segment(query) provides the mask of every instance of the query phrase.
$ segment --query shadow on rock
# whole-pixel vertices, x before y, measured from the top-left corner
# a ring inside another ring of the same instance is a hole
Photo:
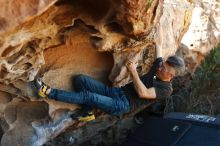
[[[60,110],[55,112],[51,118],[48,113],[49,107],[47,103],[45,102],[13,102],[7,106],[4,113],[6,122],[8,123],[9,127],[9,128],[3,135],[1,141],[1,146],[39,146],[44,144],[45,142],[54,137],[62,131],[73,123],[72,119],[70,118],[70,114],[69,110],[61,109]]]

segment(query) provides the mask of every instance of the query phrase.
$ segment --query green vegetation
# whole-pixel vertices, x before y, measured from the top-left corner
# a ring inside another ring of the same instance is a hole
[[[211,50],[210,54],[206,57],[202,64],[198,67],[193,77],[192,83],[191,86],[191,92],[189,100],[187,103],[187,111],[190,112],[204,114],[215,115],[219,115],[220,113],[220,108],[219,110],[220,104],[220,93],[219,95],[220,89],[220,45],[217,46],[217,47],[212,50]]]
[[[217,80],[220,76],[220,46],[217,46],[219,47],[212,49],[209,55],[210,56],[207,56],[203,63],[198,67],[193,78],[192,86],[194,89],[194,96],[198,96],[201,94],[202,94],[208,90],[215,88],[217,84],[219,84],[220,83],[216,82]]]

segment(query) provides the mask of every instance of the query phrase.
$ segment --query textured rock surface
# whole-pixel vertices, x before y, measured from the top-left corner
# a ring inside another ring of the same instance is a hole
[[[220,35],[220,5],[218,0],[214,0],[210,2],[206,0],[199,1],[183,0],[105,0],[38,0],[6,1],[0,0],[0,3],[2,7],[0,17],[0,52],[1,56],[0,61],[0,102],[1,134],[3,134],[1,141],[2,145],[41,145],[55,136],[74,123],[69,117],[70,112],[77,108],[76,105],[57,102],[52,100],[38,101],[33,91],[31,82],[37,74],[42,77],[50,86],[67,90],[73,90],[71,81],[71,77],[76,74],[82,73],[90,75],[104,82],[108,83],[107,78],[116,86],[122,86],[130,81],[130,76],[123,64],[127,58],[131,59],[138,63],[138,71],[140,75],[147,72],[155,58],[155,47],[162,47],[164,59],[177,51],[186,59],[188,71],[193,72],[195,68],[212,47],[219,43]],[[22,134],[16,134],[21,131]],[[23,113],[27,113],[25,117]]]
[[[0,30],[0,34],[3,34],[9,32],[14,29],[22,23],[29,20],[34,17],[34,16],[39,15],[45,11],[46,10],[58,0],[22,0],[18,1],[14,0],[1,0],[0,3],[1,7],[2,6],[1,10],[0,19],[0,26],[1,26]]]
[[[216,46],[220,41],[220,1],[218,0],[211,1],[203,0],[199,1],[199,0],[194,3],[195,7],[192,12],[193,13],[192,18],[192,22],[190,25],[188,30],[183,37],[181,41],[181,43],[185,45],[184,46],[181,51],[183,51],[184,57],[188,64],[188,70],[192,72],[194,71],[196,66],[204,59],[204,55],[208,54],[212,48]]]
[[[73,123],[72,119],[69,116],[68,112],[65,110],[61,110],[61,109],[55,113],[49,116],[48,113],[48,104],[45,102],[23,102],[19,101],[21,102],[13,102],[7,105],[6,109],[4,111],[4,116],[5,120],[9,126],[9,128],[4,134],[1,139],[1,145],[5,146],[18,145],[20,144],[25,145],[43,145],[49,138],[57,136],[56,135],[56,133],[63,131],[65,127],[62,125],[72,125]],[[41,120],[44,119],[43,121]]]

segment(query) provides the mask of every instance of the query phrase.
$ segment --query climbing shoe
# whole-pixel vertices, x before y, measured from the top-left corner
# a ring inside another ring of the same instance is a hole
[[[51,88],[47,85],[39,78],[38,77],[35,81],[35,85],[38,90],[38,96],[40,96],[42,98],[48,98],[48,96],[51,90]]]
[[[86,122],[90,121],[95,120],[95,114],[94,116],[93,112],[88,112],[86,113],[85,113],[80,116],[79,116],[78,120],[81,121],[85,121]]]
[[[76,111],[78,112],[73,113],[71,116],[72,119],[75,120],[79,120],[81,122],[88,122],[94,120],[95,120],[95,116],[93,112],[92,111],[88,112]]]

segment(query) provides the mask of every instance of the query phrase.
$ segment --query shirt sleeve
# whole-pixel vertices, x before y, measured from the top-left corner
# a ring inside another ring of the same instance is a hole
[[[163,59],[164,58],[160,57],[156,59],[153,64],[152,69],[153,70],[154,70],[158,69],[161,65],[163,61]]]
[[[151,85],[151,83],[149,83],[149,80],[152,80],[155,74],[156,74],[156,70],[160,67],[163,61],[162,57],[160,57],[156,59],[153,63],[153,64],[147,74],[144,75],[140,77],[141,81],[145,84],[146,87],[146,83],[147,84]]]
[[[172,94],[173,90],[171,87],[166,87],[162,88],[154,87],[155,89],[156,95],[156,99],[164,99],[168,97]]]

